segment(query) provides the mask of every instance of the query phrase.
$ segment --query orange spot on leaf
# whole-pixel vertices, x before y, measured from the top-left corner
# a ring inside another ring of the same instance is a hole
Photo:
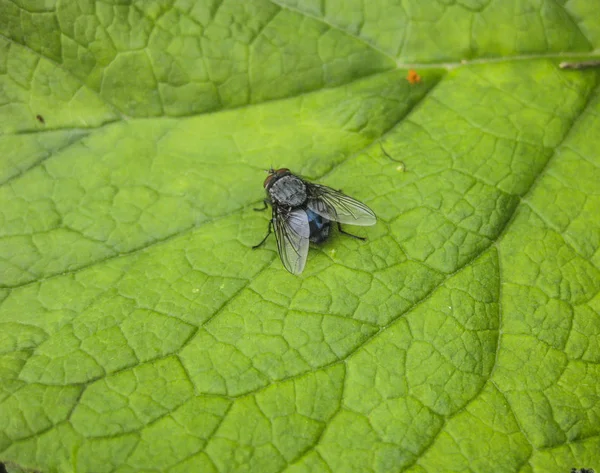
[[[412,69],[408,71],[406,79],[410,84],[414,84],[422,82],[421,81],[421,77],[416,71]]]

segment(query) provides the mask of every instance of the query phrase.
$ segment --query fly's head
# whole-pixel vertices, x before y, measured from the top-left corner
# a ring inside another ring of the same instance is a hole
[[[264,185],[265,190],[269,191],[270,187],[280,178],[291,174],[290,170],[286,168],[276,169],[271,168],[267,171],[268,175],[265,180],[263,185]]]

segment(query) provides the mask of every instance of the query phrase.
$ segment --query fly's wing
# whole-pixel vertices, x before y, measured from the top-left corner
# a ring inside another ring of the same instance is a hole
[[[278,250],[282,262],[285,268],[292,274],[299,274],[303,271],[307,257],[309,245],[310,228],[307,215],[305,211],[301,209],[297,209],[292,211],[285,211],[275,206],[273,217]]]
[[[374,212],[366,205],[340,192],[334,190],[328,187],[309,183],[306,183],[308,194],[308,208],[325,218],[342,223],[361,226],[369,226],[376,224],[376,217]]]

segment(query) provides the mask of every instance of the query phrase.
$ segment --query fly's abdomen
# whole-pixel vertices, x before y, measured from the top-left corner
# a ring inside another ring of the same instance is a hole
[[[329,237],[331,224],[329,220],[323,217],[308,209],[306,212],[308,219],[310,231],[310,241],[316,243],[321,243],[325,241]]]

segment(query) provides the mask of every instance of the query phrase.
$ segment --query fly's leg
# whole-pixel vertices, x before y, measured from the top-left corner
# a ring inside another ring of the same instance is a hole
[[[261,241],[261,242],[256,245],[253,246],[252,249],[256,249],[263,245],[272,232],[273,223],[273,219],[269,221],[268,231],[266,235]]]
[[[253,246],[252,249],[256,249],[263,245],[273,230],[273,220],[272,218],[269,222],[268,231],[266,235],[261,241],[261,242],[256,245]],[[255,211],[263,211],[267,209],[268,205],[272,202],[268,198],[263,200],[264,207],[262,208],[254,208]]]
[[[366,239],[367,238],[354,235],[343,230],[340,223],[338,221],[337,223],[338,229],[340,233],[341,233],[359,240],[366,241]]]
[[[252,210],[258,211],[262,211],[266,210],[268,206],[267,203],[268,203],[267,199],[264,199],[263,201],[264,207],[262,208],[255,208]]]

